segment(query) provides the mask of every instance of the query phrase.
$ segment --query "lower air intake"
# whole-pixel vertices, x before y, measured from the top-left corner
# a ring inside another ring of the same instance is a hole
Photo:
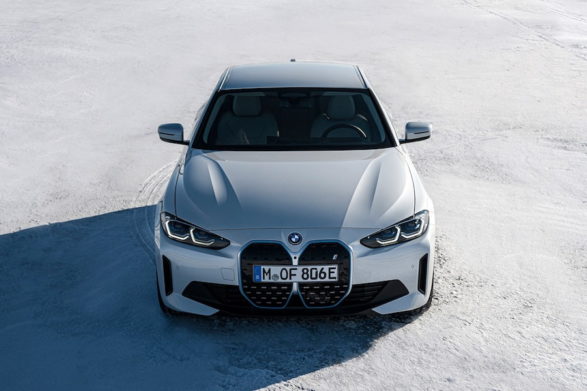
[[[419,262],[418,288],[418,289],[422,294],[426,294],[427,277],[428,261],[428,254],[427,254],[421,258]]]

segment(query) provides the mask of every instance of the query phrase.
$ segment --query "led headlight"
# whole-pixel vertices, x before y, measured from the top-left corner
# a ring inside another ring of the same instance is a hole
[[[221,249],[227,247],[230,243],[230,241],[215,234],[211,233],[178,218],[166,212],[160,213],[161,225],[166,235],[170,238],[177,241],[195,246],[213,249]]]
[[[361,240],[362,244],[368,247],[373,248],[383,247],[411,240],[421,236],[427,231],[429,220],[429,214],[427,210],[423,210],[414,216],[366,237]]]

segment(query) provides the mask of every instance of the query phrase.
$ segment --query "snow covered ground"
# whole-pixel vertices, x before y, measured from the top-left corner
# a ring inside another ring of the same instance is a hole
[[[4,390],[61,389],[270,389],[274,390],[417,389],[579,390],[587,388],[587,2],[578,0],[305,1],[245,1],[65,0],[0,0],[0,339],[0,388]],[[156,125],[174,120],[188,125],[225,66],[236,63],[285,61],[289,58],[344,61],[362,65],[384,101],[390,106],[400,127],[406,120],[429,120],[436,126],[431,140],[408,147],[436,205],[439,235],[435,301],[428,313],[408,321],[375,316],[316,319],[294,318],[261,319],[220,316],[209,319],[168,319],[160,314],[154,288],[154,271],[147,234],[154,203],[180,148],[157,141]]]

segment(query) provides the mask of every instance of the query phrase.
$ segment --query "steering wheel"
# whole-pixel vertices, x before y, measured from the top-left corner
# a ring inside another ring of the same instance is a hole
[[[351,124],[350,124],[338,123],[340,124],[335,124],[329,127],[322,133],[321,137],[325,138],[326,137],[332,132],[337,129],[344,128],[352,129],[354,131],[363,139],[367,139],[367,136],[365,132],[359,127],[355,125]]]

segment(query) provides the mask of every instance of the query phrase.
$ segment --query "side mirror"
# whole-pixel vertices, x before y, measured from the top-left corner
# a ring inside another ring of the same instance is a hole
[[[158,132],[159,136],[161,140],[166,142],[186,145],[189,144],[189,141],[184,141],[183,136],[183,126],[178,123],[170,123],[166,124],[159,125]]]
[[[420,141],[430,138],[431,130],[432,126],[428,123],[422,122],[408,122],[405,127],[405,138],[402,140],[400,140],[400,144],[402,144]]]

